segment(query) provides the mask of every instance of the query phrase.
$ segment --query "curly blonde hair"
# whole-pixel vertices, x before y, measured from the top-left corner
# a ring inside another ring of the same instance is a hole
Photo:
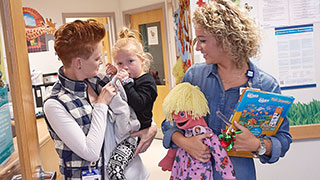
[[[86,59],[90,57],[96,48],[98,43],[104,38],[105,34],[105,29],[103,24],[96,21],[97,20],[90,19],[86,21],[77,20],[73,22],[65,24],[59,27],[59,29],[55,32],[54,37],[54,47],[57,54],[63,63],[66,67],[70,66],[72,58],[80,57]]]
[[[126,47],[130,45],[133,45],[137,48],[135,49],[131,49],[129,50],[134,50],[137,56],[144,60],[143,70],[144,72],[148,72],[150,68],[150,65],[153,59],[152,55],[149,53],[144,52],[142,43],[140,41],[137,37],[135,33],[135,31],[128,29],[130,28],[124,27],[123,27],[120,32],[119,34],[119,38],[115,44],[112,49],[112,57],[114,58],[121,49],[125,49]],[[137,32],[138,34],[140,33],[138,32]]]
[[[248,13],[233,2],[229,0],[215,0],[217,1],[212,1],[207,4],[197,8],[194,13],[192,21],[196,26],[198,25],[203,28],[209,34],[215,37],[219,45],[231,56],[233,60],[236,64],[238,68],[242,68],[243,64],[249,62],[249,58],[257,56],[259,48],[260,40],[260,32],[253,19],[249,17]]]

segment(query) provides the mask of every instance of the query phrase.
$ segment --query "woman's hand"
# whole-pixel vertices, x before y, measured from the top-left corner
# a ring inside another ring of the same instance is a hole
[[[250,132],[250,130],[245,127],[241,125],[236,122],[234,122],[234,125],[237,129],[242,131],[242,133],[238,134],[236,134],[234,141],[234,143],[233,150],[238,151],[254,152],[257,151],[260,145],[260,143],[259,139]]]
[[[208,133],[190,137],[185,137],[179,132],[175,132],[172,136],[172,138],[173,142],[181,148],[185,150],[190,155],[194,158],[204,163],[208,162],[209,161],[211,156],[211,152],[208,146],[203,143],[203,140],[212,136],[212,134],[208,134]]]
[[[116,67],[109,63],[107,64],[106,65],[106,74],[112,76],[116,74],[117,72],[117,71]]]
[[[234,122],[234,126],[238,129],[242,131],[242,133],[236,135],[234,142],[233,150],[238,151],[255,152],[259,149],[260,145],[260,140],[255,136],[245,127],[241,125],[236,122]],[[266,150],[265,155],[270,156],[272,152],[272,144],[271,140],[268,139],[264,139],[265,147],[266,145]]]
[[[111,82],[110,82],[104,86],[101,91],[96,102],[97,103],[103,103],[107,105],[109,105],[112,99],[116,94],[116,90],[114,86],[113,86]]]
[[[157,131],[157,127],[155,125],[151,125],[150,127],[131,134],[132,137],[140,137],[140,141],[135,152],[134,157],[135,157],[140,153],[144,152],[148,149],[156,135]]]

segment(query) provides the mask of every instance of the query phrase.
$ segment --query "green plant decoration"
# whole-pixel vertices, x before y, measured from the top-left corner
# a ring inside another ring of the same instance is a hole
[[[306,104],[302,103],[299,102],[292,105],[287,115],[288,120],[289,118],[290,126],[301,125],[316,124],[320,124],[320,101],[313,99],[311,102]]]

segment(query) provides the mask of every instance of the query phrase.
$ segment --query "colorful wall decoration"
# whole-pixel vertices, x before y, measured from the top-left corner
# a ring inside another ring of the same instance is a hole
[[[300,102],[293,104],[288,113],[287,116],[289,120],[290,124],[290,126],[302,125],[319,124],[320,124],[320,101],[315,99],[314,98],[311,102],[307,103],[300,103]]]
[[[54,24],[51,19],[46,19],[46,22],[43,18],[37,11],[33,9],[28,7],[24,7],[23,10],[24,19],[25,23],[28,52],[30,53],[35,52],[48,51],[48,47],[47,43],[48,41],[53,39],[53,35],[56,29]]]
[[[176,84],[180,83],[186,70],[193,64],[192,55],[192,39],[191,28],[190,7],[190,1],[188,0],[179,0],[179,7],[175,12],[174,16],[174,20],[176,27],[175,31],[176,35],[176,42],[177,62],[174,68],[173,69],[173,74],[175,78],[176,82]]]
[[[194,33],[193,30],[193,25],[191,21],[193,11],[198,7],[208,3],[208,0],[178,0],[178,7],[174,15],[174,22],[176,27],[175,31],[176,43],[177,62],[173,69],[173,75],[175,78],[176,84],[180,83],[186,71],[195,61],[194,53],[196,53],[193,44]],[[200,56],[200,55],[196,57],[198,58]]]

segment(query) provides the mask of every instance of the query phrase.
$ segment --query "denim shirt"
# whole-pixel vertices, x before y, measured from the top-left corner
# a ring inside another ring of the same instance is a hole
[[[208,65],[203,63],[193,65],[193,66],[188,69],[183,79],[184,82],[189,82],[194,85],[198,86],[205,95],[207,99],[210,110],[210,114],[205,118],[208,125],[216,134],[220,134],[221,129],[225,129],[225,124],[215,115],[217,111],[221,111],[228,119],[232,114],[240,95],[239,92],[240,87],[247,87],[249,83],[248,82],[238,87],[231,88],[225,91],[215,64]],[[270,157],[264,155],[259,157],[261,163],[273,163],[279,160],[280,157],[283,157],[288,150],[291,142],[292,142],[291,136],[289,132],[289,122],[286,117],[275,136],[269,137],[270,136],[264,137],[271,140],[272,144],[272,153]],[[249,67],[254,73],[254,77],[249,79],[252,88],[256,88],[262,90],[276,93],[280,93],[280,87],[277,80],[257,67],[253,63],[249,62]],[[235,169],[237,180],[256,180],[256,175],[253,158],[234,157],[230,157]],[[163,144],[165,148],[175,148],[177,147],[171,140],[173,132],[182,131],[177,128],[170,125],[168,121],[164,121],[162,124],[162,128],[164,135]],[[222,178],[214,168],[214,180],[222,180]]]

